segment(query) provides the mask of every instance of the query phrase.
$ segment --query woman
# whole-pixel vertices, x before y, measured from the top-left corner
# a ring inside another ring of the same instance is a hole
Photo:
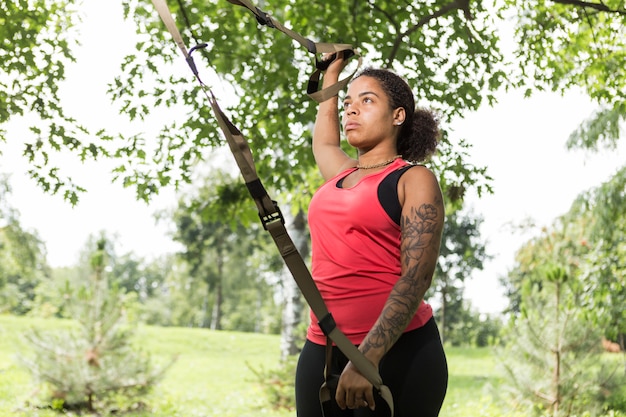
[[[315,194],[308,209],[312,246],[312,275],[339,328],[379,370],[384,384],[392,390],[396,417],[418,416],[423,417],[438,416],[447,388],[447,363],[431,307],[422,300],[431,283],[437,260],[444,221],[443,199],[437,179],[426,167],[406,162],[424,162],[435,150],[439,134],[437,121],[430,111],[416,110],[412,91],[405,81],[390,71],[365,69],[351,81],[343,105],[343,130],[348,143],[358,151],[355,160],[341,150],[337,96],[320,104],[313,134],[313,153],[325,183]],[[312,313],[305,344],[299,358],[296,377],[296,403],[298,417],[318,417],[322,415],[318,394],[324,377],[326,339]],[[344,415],[365,416],[383,415],[382,400],[375,401],[372,386],[335,346],[333,353],[332,373],[341,374],[335,398]],[[336,83],[345,63],[340,53],[325,72],[323,87]]]

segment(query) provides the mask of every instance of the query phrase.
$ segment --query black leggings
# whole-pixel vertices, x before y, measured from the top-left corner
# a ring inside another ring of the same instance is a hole
[[[390,388],[394,401],[394,417],[435,417],[439,414],[447,389],[448,374],[447,363],[436,322],[432,319],[421,328],[403,334],[381,361],[380,366],[380,373],[384,384]],[[325,346],[315,344],[306,340],[298,361],[295,384],[297,417],[322,417],[322,412],[319,397],[319,390],[324,380],[325,354]],[[349,360],[337,347],[333,347],[332,373],[339,375]],[[376,407],[375,411],[365,408],[345,411],[341,416],[368,417],[378,416],[385,407]]]

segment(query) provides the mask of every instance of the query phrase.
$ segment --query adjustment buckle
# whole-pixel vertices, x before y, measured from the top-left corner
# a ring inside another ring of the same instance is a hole
[[[255,14],[257,20],[259,24],[264,25],[265,25],[271,28],[275,28],[275,26],[269,14],[256,7],[257,13],[258,14]]]
[[[267,230],[267,225],[276,221],[280,220],[283,225],[285,224],[285,220],[279,207],[276,201],[272,199],[272,202],[276,211],[263,215],[259,212],[258,214],[261,221],[265,230]]]

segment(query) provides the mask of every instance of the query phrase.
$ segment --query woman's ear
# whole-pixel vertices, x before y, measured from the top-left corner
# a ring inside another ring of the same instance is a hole
[[[403,124],[405,120],[406,116],[405,109],[402,107],[400,107],[394,110],[394,125],[399,126]]]

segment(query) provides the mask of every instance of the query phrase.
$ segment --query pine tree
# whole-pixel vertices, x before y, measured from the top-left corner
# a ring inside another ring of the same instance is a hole
[[[78,325],[62,331],[31,330],[24,335],[35,353],[30,357],[21,357],[22,361],[29,369],[36,382],[48,388],[46,393],[53,407],[59,409],[81,409],[90,411],[121,406],[115,402],[122,401],[121,405],[125,407],[132,406],[158,382],[169,365],[158,368],[153,365],[149,356],[131,344],[135,330],[128,322],[125,312],[126,297],[117,286],[110,286],[105,273],[107,263],[106,238],[100,238],[90,260],[92,275],[86,286],[71,296],[69,307],[73,317]]]
[[[559,266],[547,266],[544,273],[544,281],[530,283],[522,290],[522,311],[513,321],[504,337],[505,347],[498,354],[507,379],[499,387],[501,397],[506,397],[518,408],[532,409],[534,415],[557,417],[573,416],[585,412],[592,416],[601,410],[604,396],[613,388],[615,369],[606,369],[602,366],[600,342],[602,331],[585,317],[579,303],[578,283],[570,277],[566,270]]]

